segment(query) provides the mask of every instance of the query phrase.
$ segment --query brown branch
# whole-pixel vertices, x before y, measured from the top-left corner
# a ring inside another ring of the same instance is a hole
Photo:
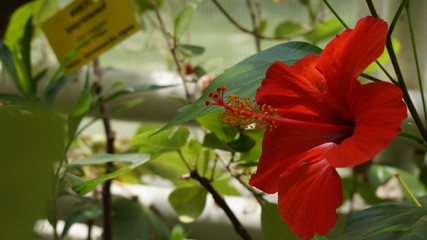
[[[241,31],[255,36],[263,40],[290,40],[295,37],[302,36],[312,31],[313,29],[311,28],[304,32],[299,34],[292,37],[274,37],[266,36],[256,31],[247,29],[235,20],[225,9],[217,0],[212,0],[215,5],[226,18],[237,28]]]
[[[247,231],[234,214],[233,212],[225,201],[224,199],[216,190],[211,184],[211,182],[206,178],[200,175],[197,170],[193,170],[190,174],[191,177],[196,180],[211,194],[215,201],[224,211],[232,223],[236,232],[236,233],[240,235],[242,239],[247,240],[252,240],[251,236],[249,235]]]
[[[103,213],[103,240],[113,240],[112,231],[112,207],[111,188],[111,184],[112,180],[107,180],[103,185],[102,191]],[[102,116],[103,115],[102,119],[106,136],[106,152],[112,154],[116,151],[114,149],[115,133],[111,126],[111,121],[110,117],[106,114],[108,111],[108,107],[104,104],[102,104],[99,109]],[[94,80],[93,78],[96,93],[99,97],[97,102],[102,102],[104,97],[100,96],[103,88],[102,81],[102,75],[100,67],[99,60],[95,59],[93,62],[94,72]],[[114,163],[110,162],[105,165],[107,173],[111,172],[114,168]]]
[[[160,26],[161,31],[167,43],[167,45],[172,56],[178,73],[182,80],[186,97],[186,99],[190,104],[193,100],[188,88],[186,78],[183,73],[183,69],[182,67],[176,51],[177,46],[176,45],[175,37],[172,37],[168,32],[165,25],[160,13],[156,0],[151,0],[151,4],[153,8],[155,14]]]

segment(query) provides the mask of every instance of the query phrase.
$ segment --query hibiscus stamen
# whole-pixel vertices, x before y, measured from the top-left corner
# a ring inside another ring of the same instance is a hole
[[[228,96],[228,100],[224,101],[224,93],[227,89],[226,87],[216,88],[216,93],[209,93],[208,96],[215,102],[206,101],[205,106],[213,105],[222,106],[225,110],[220,117],[224,122],[233,126],[239,125],[243,128],[264,128],[269,126],[271,130],[279,125],[296,126],[327,130],[350,133],[354,132],[354,125],[342,125],[322,123],[303,121],[280,117],[277,113],[279,109],[277,109],[265,104],[260,105],[248,98],[242,98],[236,95],[232,94]]]

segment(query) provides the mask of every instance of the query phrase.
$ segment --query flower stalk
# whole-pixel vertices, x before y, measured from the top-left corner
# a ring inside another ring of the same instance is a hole
[[[404,189],[408,194],[413,201],[418,207],[422,207],[422,206],[415,196],[409,188],[398,172],[397,172],[394,174],[395,176],[398,180]]]

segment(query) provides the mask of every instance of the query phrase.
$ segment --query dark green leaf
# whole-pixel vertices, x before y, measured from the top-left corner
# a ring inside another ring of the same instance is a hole
[[[206,107],[204,103],[208,100],[210,100],[207,96],[209,92],[213,92],[219,87],[225,86],[229,89],[226,93],[226,95],[234,94],[243,97],[254,97],[256,90],[260,85],[262,80],[265,76],[266,69],[276,61],[281,61],[289,65],[291,65],[301,58],[309,54],[320,54],[321,49],[311,44],[300,42],[290,42],[281,44],[256,54],[246,59],[227,70],[213,81],[205,91],[202,97],[192,104],[179,109],[179,114],[166,125],[159,132],[202,116],[209,113],[221,111],[221,107],[212,106]]]
[[[182,44],[178,46],[178,50],[183,56],[187,57],[191,57],[198,56],[204,53],[205,49],[205,48],[199,46],[184,44]]]
[[[226,143],[220,139],[219,139],[217,135],[213,133],[209,133],[205,135],[203,142],[203,146],[213,149],[220,149],[226,151],[233,152],[233,149],[226,144],[228,143]]]
[[[319,23],[315,25],[313,31],[303,36],[309,41],[313,43],[317,43],[324,40],[331,38],[344,29],[344,28],[337,18],[333,17],[329,19]]]
[[[248,152],[251,148],[255,146],[256,142],[250,137],[244,134],[240,134],[239,138],[238,139],[227,143],[228,146],[232,149],[237,152]]]
[[[306,32],[306,30],[301,24],[288,20],[281,23],[276,27],[275,32],[275,37],[280,37],[291,38],[299,35],[305,32]]]
[[[261,222],[262,230],[265,240],[299,240],[299,238],[292,233],[288,226],[281,218],[279,213],[278,206],[275,204],[264,202],[261,205],[262,210],[261,215]]]
[[[190,24],[195,13],[196,8],[196,4],[188,4],[180,13],[175,20],[174,25],[174,36],[177,40],[178,41],[187,30]]]
[[[352,215],[346,226],[344,233],[338,238],[335,240],[354,240],[358,239],[375,240],[379,239],[396,240],[406,239],[415,240],[423,240],[427,234],[427,230],[426,226],[427,220],[427,208],[403,204],[386,204],[382,205],[378,205],[361,211]]]
[[[262,19],[260,22],[259,26],[258,27],[258,32],[261,34],[263,34],[265,31],[267,27],[268,23],[269,22],[265,19]]]
[[[78,160],[73,162],[69,164],[69,166],[84,165],[91,165],[104,164],[108,162],[128,162],[132,164],[124,166],[117,170],[94,179],[88,180],[83,179],[71,174],[67,174],[67,180],[73,184],[73,190],[79,194],[85,194],[93,190],[97,186],[103,182],[116,177],[122,175],[148,161],[150,157],[147,153],[118,154],[112,155],[114,154],[99,153],[87,158]]]
[[[263,130],[247,130],[243,132],[243,134],[248,136],[254,140],[255,141],[255,145],[247,152],[242,153],[239,162],[248,163],[252,163],[257,164],[262,152],[262,143],[264,132]]]
[[[0,94],[0,99],[11,103],[14,104],[25,104],[27,103],[27,99],[19,95],[11,94]]]
[[[167,152],[180,150],[185,144],[189,135],[189,130],[183,127],[181,127],[174,131],[171,129],[156,135],[152,135],[154,131],[147,132],[137,135],[132,138],[131,145],[133,149],[137,149],[140,152],[145,152],[150,154],[154,158],[163,153]]]
[[[25,77],[24,78],[28,83],[24,85],[26,85],[30,86],[30,91],[34,94],[36,90],[36,82],[32,82],[32,74],[31,53],[31,42],[33,33],[32,18],[33,17],[29,18],[25,26],[24,31],[23,37],[21,40],[21,54],[23,66],[23,73]]]
[[[3,65],[2,65],[9,74],[14,83],[18,90],[22,93],[24,93],[24,90],[19,77],[18,74],[16,67],[15,69],[15,64],[14,62],[12,53],[9,48],[5,45],[1,39],[0,40],[0,59]]]
[[[65,221],[65,224],[62,231],[61,238],[62,239],[66,237],[68,233],[69,230],[74,223],[84,223],[90,220],[95,220],[100,216],[102,215],[102,209],[99,207],[86,207],[88,208],[79,209],[70,214]]]
[[[122,198],[114,200],[112,209],[114,213],[113,216],[113,239],[122,240],[151,240],[149,239],[158,240],[167,239],[170,235],[170,231],[167,225],[153,211],[134,200]]]
[[[203,211],[206,201],[207,191],[199,185],[189,185],[183,186],[178,187],[170,194],[168,199],[171,205],[179,215],[179,219],[181,222],[188,223],[195,221],[200,215]]]

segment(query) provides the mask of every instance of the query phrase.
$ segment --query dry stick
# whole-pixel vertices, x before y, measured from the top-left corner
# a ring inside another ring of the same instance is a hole
[[[107,180],[103,185],[102,191],[103,211],[103,240],[112,240],[112,217],[111,213],[112,209],[111,188],[111,180]],[[109,116],[104,114],[108,113],[108,108],[104,103],[100,107],[100,114],[105,116],[102,119],[106,136],[106,153],[114,154],[115,150],[114,149],[115,133],[112,129],[111,124],[111,120]],[[94,80],[93,78],[96,93],[99,97],[97,102],[102,102],[104,98],[100,96],[103,88],[102,81],[102,76],[99,62],[98,58],[93,61],[94,73]],[[111,172],[114,167],[114,163],[110,162],[106,164],[106,171],[107,173]]]
[[[176,50],[177,46],[176,47],[175,37],[171,37],[167,30],[160,13],[156,0],[151,0],[151,4],[153,8],[155,14],[160,26],[161,31],[167,43],[167,45],[175,63],[177,71],[183,82],[184,89],[186,97],[186,100],[191,104],[193,100],[188,88],[186,78],[183,73],[183,69],[179,60]]]
[[[206,178],[200,175],[196,169],[192,171],[191,170],[190,176],[194,179],[198,181],[212,196],[217,204],[222,208],[232,223],[237,234],[238,234],[245,240],[252,240],[252,239],[245,228],[243,226],[234,214],[233,212],[225,201],[224,199],[216,190],[211,184],[211,182]]]
[[[263,40],[289,40],[295,37],[302,36],[312,31],[313,29],[311,28],[304,32],[299,34],[292,37],[273,37],[265,36],[256,31],[247,29],[237,22],[225,9],[217,0],[211,0],[214,4],[227,19],[237,28],[241,31],[255,36]]]

